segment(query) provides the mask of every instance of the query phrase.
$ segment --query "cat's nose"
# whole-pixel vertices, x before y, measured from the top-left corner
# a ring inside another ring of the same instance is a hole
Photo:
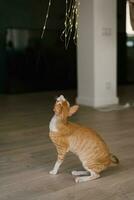
[[[65,101],[66,100],[64,96],[62,95],[60,95],[57,99],[57,101]]]
[[[62,95],[60,95],[60,99],[65,100],[65,97]]]

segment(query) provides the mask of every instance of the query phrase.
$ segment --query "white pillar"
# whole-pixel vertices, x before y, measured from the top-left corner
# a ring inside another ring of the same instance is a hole
[[[116,43],[117,43],[116,32],[116,0],[82,0],[80,4],[79,28],[78,47],[78,93],[77,102],[80,104],[96,107],[119,103],[116,92],[117,92],[117,86],[116,57],[117,51],[116,53],[117,48]]]

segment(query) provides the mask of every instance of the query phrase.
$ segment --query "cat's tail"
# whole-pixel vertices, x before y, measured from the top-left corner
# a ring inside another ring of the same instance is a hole
[[[111,163],[117,165],[119,164],[119,160],[115,155],[111,154],[110,155]]]

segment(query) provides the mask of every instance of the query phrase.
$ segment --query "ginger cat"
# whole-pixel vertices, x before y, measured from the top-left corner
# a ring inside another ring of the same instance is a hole
[[[93,180],[99,177],[100,177],[100,172],[107,168],[110,164],[115,163],[113,164],[118,164],[119,162],[118,158],[110,153],[108,148],[107,146],[101,137],[93,130],[74,123],[68,122],[68,117],[72,116],[78,109],[79,108],[78,104],[71,107],[70,106],[69,102],[65,99],[63,95],[59,96],[61,97],[58,97],[54,106],[54,113],[55,113],[49,124],[50,131],[49,135],[52,141],[55,145],[57,150],[58,155],[57,160],[53,169],[53,170],[49,173],[54,175],[58,173],[59,168],[62,163],[67,152],[70,151],[77,155],[82,163],[83,166],[86,171],[72,171],[72,174],[77,177],[75,177],[75,181],[77,182],[81,182],[91,180]],[[80,175],[86,175],[88,176],[78,176]],[[90,171],[90,176],[87,174],[89,174]]]

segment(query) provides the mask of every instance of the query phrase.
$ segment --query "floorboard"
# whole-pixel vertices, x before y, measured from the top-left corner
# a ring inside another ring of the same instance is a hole
[[[58,175],[53,176],[48,173],[52,168],[56,158],[56,153],[55,148],[49,139],[48,134],[48,124],[53,114],[52,107],[56,97],[60,92],[44,92],[40,93],[13,95],[0,95],[0,200],[60,200],[90,200],[134,200],[134,109],[133,107],[120,111],[104,112],[100,112],[94,109],[83,106],[80,107],[79,111],[71,120],[92,128],[98,131],[108,144],[112,152],[118,156],[120,160],[120,165],[117,167],[112,167],[103,172],[100,179],[83,183],[76,184],[72,175],[71,176],[71,171],[77,169],[82,169],[81,164],[77,158],[69,152],[62,166]],[[73,91],[67,91],[63,94],[73,103],[75,99],[76,93]]]

